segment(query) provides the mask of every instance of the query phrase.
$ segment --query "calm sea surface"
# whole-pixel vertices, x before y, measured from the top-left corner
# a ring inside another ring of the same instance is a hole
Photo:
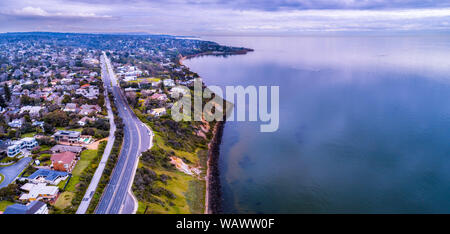
[[[256,51],[245,55],[226,57],[203,57],[190,60],[184,63],[200,75],[208,85],[256,85],[280,85],[280,129],[273,133],[260,133],[258,122],[227,122],[221,147],[220,164],[224,212],[229,213],[450,213],[450,37],[440,36],[396,37],[324,37],[249,37],[245,38],[229,37],[205,38],[227,45],[251,47]]]

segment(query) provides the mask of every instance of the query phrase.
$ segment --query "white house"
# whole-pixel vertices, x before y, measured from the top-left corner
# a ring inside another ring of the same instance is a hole
[[[22,138],[21,140],[13,141],[11,145],[7,147],[7,154],[9,157],[13,157],[17,155],[24,149],[31,150],[38,146],[38,143],[35,138],[31,137],[26,137],[28,138]]]
[[[33,117],[38,117],[39,115],[40,110],[41,110],[44,108],[40,106],[22,106],[20,110],[20,114],[24,113],[24,112],[28,111],[30,116]]]
[[[26,183],[20,188],[23,190],[28,192],[29,193],[24,193],[20,196],[20,200],[32,201],[36,200],[45,199],[51,200],[57,197],[59,190],[57,186],[48,186],[44,183],[32,184],[34,183]]]
[[[89,99],[96,99],[99,94],[99,88],[94,86],[91,86],[87,84],[88,85],[83,85],[81,88],[77,89],[76,90],[76,94],[81,95]]]
[[[175,86],[177,87],[173,87],[170,91],[171,96],[177,93],[177,94],[181,94],[180,93],[184,95],[186,95],[190,92],[189,89],[183,86]]]
[[[13,128],[21,128],[22,124],[23,124],[23,120],[21,119],[15,119],[8,123],[9,126]]]
[[[85,117],[84,117],[78,121],[78,123],[80,126],[84,126],[89,122],[94,122],[95,120],[95,119],[87,117],[86,115]]]
[[[77,112],[78,110],[78,105],[75,103],[67,103],[63,111],[68,112]]]
[[[125,76],[123,80],[126,82],[133,81],[137,80],[137,77],[134,75],[129,75]]]
[[[165,87],[171,87],[175,86],[175,84],[173,80],[171,79],[165,79],[164,78],[163,83]]]

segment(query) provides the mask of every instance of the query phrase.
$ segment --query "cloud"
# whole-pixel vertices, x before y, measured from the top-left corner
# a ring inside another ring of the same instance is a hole
[[[22,17],[29,18],[37,17],[58,18],[112,18],[112,16],[106,15],[96,15],[95,13],[85,12],[53,12],[49,13],[48,11],[41,9],[43,8],[37,7],[28,6],[21,9],[12,10],[6,11],[1,11],[0,13],[6,15],[18,17]]]
[[[274,11],[297,10],[310,10],[351,9],[355,10],[372,9],[370,10],[381,9],[400,9],[423,8],[435,8],[450,7],[450,3],[442,0],[256,0],[174,0],[111,0],[107,3],[118,4],[145,4],[156,3],[174,6],[187,5],[208,7],[215,8],[229,8],[237,10],[251,10]],[[79,2],[101,4],[106,2],[103,0],[73,0],[71,1]]]
[[[48,12],[47,12],[39,7],[35,7],[27,6],[29,7],[25,7],[19,10],[13,10],[14,14],[18,15],[22,15],[39,16],[47,16],[49,15]]]
[[[192,35],[231,34],[235,35],[256,34],[295,34],[308,32],[365,31],[450,31],[450,5],[444,1],[392,0],[394,1],[380,0],[276,0],[272,1],[266,0],[253,1],[247,0],[156,0],[149,1],[143,0],[113,0],[109,1],[95,0],[42,0],[38,2],[31,0],[0,0],[0,7],[0,15],[0,31],[33,31],[40,30],[86,32],[142,32]]]

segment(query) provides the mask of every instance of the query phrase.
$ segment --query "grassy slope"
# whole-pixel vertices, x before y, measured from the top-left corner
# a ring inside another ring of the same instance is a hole
[[[79,182],[81,176],[83,172],[89,165],[96,156],[97,154],[97,150],[86,150],[81,153],[80,158],[72,172],[72,177],[69,182],[66,188],[66,191],[59,196],[57,202],[56,200],[55,207],[56,207],[60,209],[63,209],[71,204],[71,201],[74,196],[74,192],[76,191],[76,186]],[[64,184],[61,185],[64,186]]]
[[[57,201],[55,202],[54,206],[59,209],[63,209],[71,205],[71,202],[74,196],[74,194],[75,193],[66,191],[60,194]]]
[[[96,157],[97,153],[97,150],[86,150],[81,153],[80,158],[72,172],[72,177],[69,183],[66,188],[66,191],[71,191],[71,192],[75,191],[75,187],[77,183],[78,185],[79,179],[83,171],[88,167],[92,160]]]
[[[147,207],[147,213],[172,213],[170,214],[179,213],[183,214],[192,213],[204,213],[204,208],[205,190],[206,186],[205,181],[185,174],[179,171],[165,169],[160,167],[156,168],[150,167],[141,162],[138,167],[147,167],[157,173],[158,175],[165,174],[171,177],[172,179],[168,181],[167,185],[162,184],[161,182],[157,182],[157,185],[165,188],[175,194],[176,198],[171,200],[164,196],[157,196],[155,197],[165,202],[166,206],[161,206],[160,204],[152,203],[139,202],[137,214],[143,214]],[[203,170],[203,176],[206,172],[206,153],[204,150],[193,153],[173,149],[166,145],[165,145],[161,137],[156,134],[154,140],[154,144],[169,152],[173,151],[177,157],[183,157],[191,161],[191,165],[201,165]]]
[[[10,205],[14,204],[13,202],[7,201],[0,201],[0,211],[5,211],[6,207],[8,207]]]

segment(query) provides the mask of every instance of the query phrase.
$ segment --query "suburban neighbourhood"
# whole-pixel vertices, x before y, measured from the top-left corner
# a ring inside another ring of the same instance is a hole
[[[202,213],[205,208],[205,181],[208,144],[213,137],[213,129],[216,123],[187,121],[183,123],[172,120],[170,116],[171,107],[182,96],[193,97],[194,81],[200,77],[181,62],[186,58],[201,55],[228,56],[247,52],[244,48],[225,47],[213,42],[185,39],[168,36],[150,36],[48,33],[9,33],[0,35],[0,213],[13,213]],[[109,185],[113,181],[129,189],[120,191]],[[138,129],[140,136],[134,140],[134,127]],[[113,113],[107,113],[110,107]]]

